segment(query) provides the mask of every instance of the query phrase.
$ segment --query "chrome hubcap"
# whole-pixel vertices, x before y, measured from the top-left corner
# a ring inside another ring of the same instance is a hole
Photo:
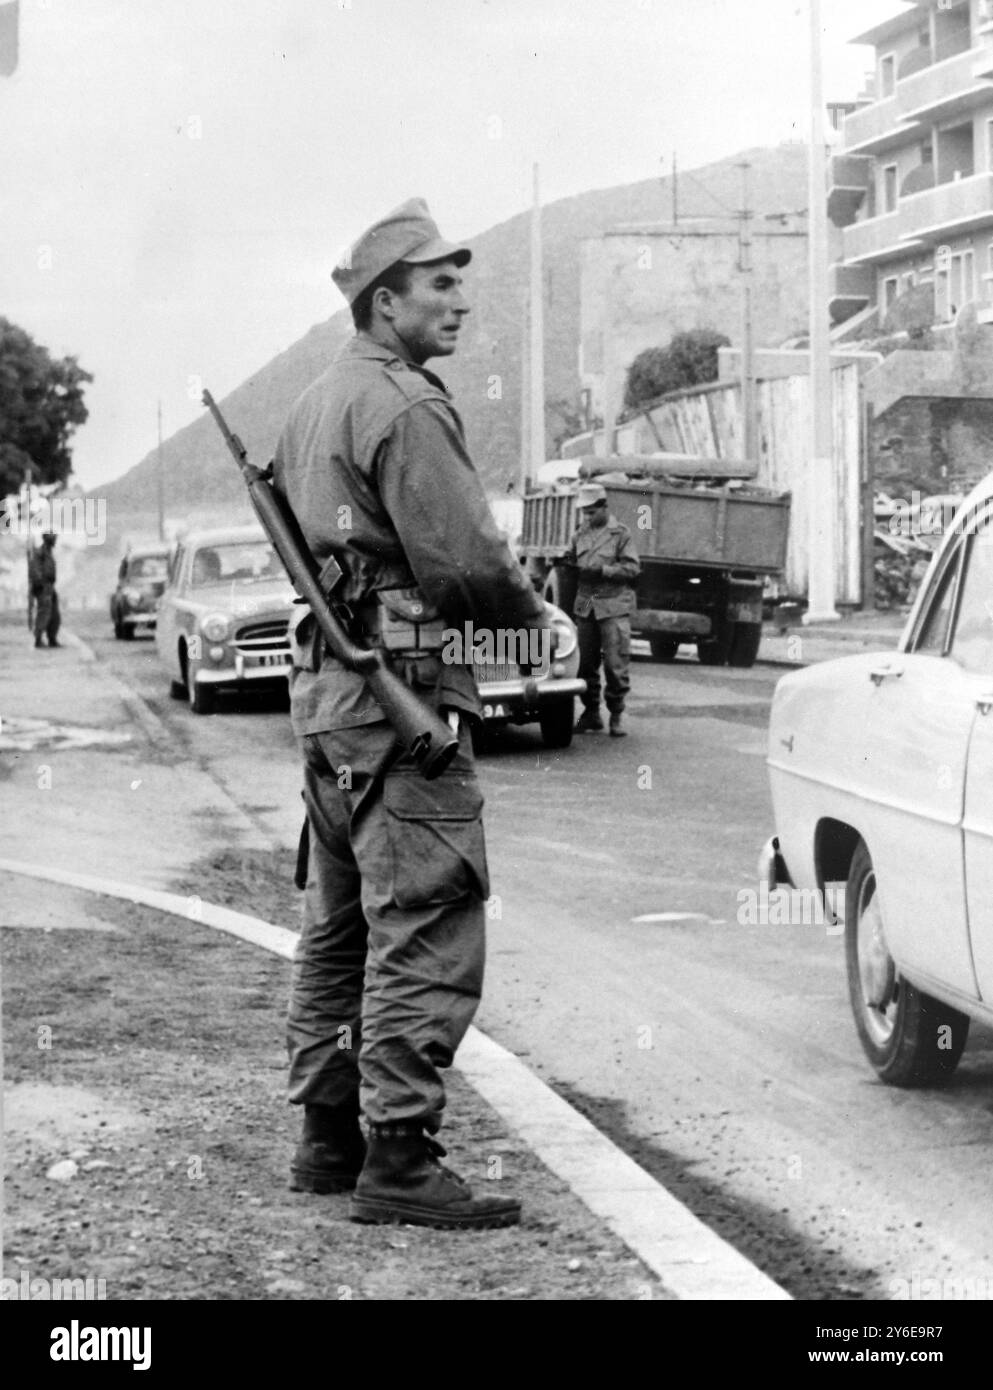
[[[859,976],[863,1005],[863,1014],[867,1027],[877,1043],[884,1044],[892,1037],[898,1000],[898,987],[895,966],[887,947],[883,922],[875,889],[874,873],[866,876],[861,888],[857,905],[857,952]]]

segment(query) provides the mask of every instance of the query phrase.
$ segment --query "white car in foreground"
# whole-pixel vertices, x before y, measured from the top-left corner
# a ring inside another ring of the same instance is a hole
[[[779,882],[824,894],[829,885],[845,884],[843,916],[849,993],[858,1035],[870,1061],[883,1081],[902,1086],[933,1084],[951,1075],[964,1047],[970,1018],[993,1024],[993,474],[966,499],[933,559],[896,650],[826,662],[786,675],[777,686],[772,707],[768,756],[776,834],[763,850],[759,873],[770,888]]]

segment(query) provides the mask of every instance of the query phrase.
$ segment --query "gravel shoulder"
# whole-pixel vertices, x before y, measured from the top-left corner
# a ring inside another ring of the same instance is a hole
[[[298,1123],[284,1099],[283,1018],[290,969],[285,962],[192,922],[38,882],[12,880],[4,901],[3,974],[8,1130],[5,1277],[103,1279],[107,1299],[144,1300],[618,1300],[667,1298],[658,1282],[505,1127],[496,1113],[453,1072],[447,1141],[451,1163],[477,1184],[499,1177],[525,1201],[525,1221],[519,1230],[453,1234],[410,1227],[367,1228],[347,1221],[347,1197],[291,1194],[285,1181]],[[244,909],[249,895],[259,916],[260,865],[236,867],[222,858],[196,867],[197,892]]]

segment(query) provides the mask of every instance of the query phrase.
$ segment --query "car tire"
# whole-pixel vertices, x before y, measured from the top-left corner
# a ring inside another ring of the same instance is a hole
[[[648,637],[652,658],[655,662],[670,663],[675,660],[679,645],[679,641],[651,633]]]
[[[866,845],[860,841],[853,858],[846,887],[845,934],[846,962],[850,1000],[861,1046],[880,1079],[888,1084],[901,1087],[918,1087],[938,1084],[950,1077],[960,1058],[968,1036],[969,1018],[916,988],[900,976],[887,947],[873,864]]]
[[[728,657],[728,666],[738,668],[751,668],[754,664],[760,648],[762,633],[762,623],[748,622],[737,622],[733,624],[733,629]]]
[[[208,715],[214,713],[216,706],[216,692],[212,685],[196,682],[194,672],[188,672],[187,679],[188,700],[191,711],[198,715]]]
[[[115,640],[124,640],[126,634],[124,625],[121,621],[116,609],[112,607],[111,614],[113,625]]]
[[[122,622],[121,625],[121,639],[128,641],[133,640],[135,635],[135,628],[133,624],[126,624]]]
[[[172,680],[170,684],[169,695],[176,700],[187,700],[187,688],[184,682],[177,680]]]
[[[544,707],[540,712],[539,721],[543,743],[546,748],[557,749],[568,747],[572,743],[574,724],[574,700],[572,696],[561,699],[557,699]]]

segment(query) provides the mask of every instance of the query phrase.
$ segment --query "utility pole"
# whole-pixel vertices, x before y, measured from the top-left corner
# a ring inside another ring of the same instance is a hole
[[[742,291],[741,370],[742,444],[744,460],[757,463],[759,450],[756,411],[754,357],[752,233],[751,224],[753,214],[750,203],[749,175],[751,166],[747,161],[738,165],[742,172],[742,207],[739,213],[739,268]]]
[[[529,363],[529,335],[530,331],[529,294],[525,293],[522,304],[521,357],[521,402],[520,435],[519,489],[522,499],[527,492],[529,484],[531,445],[530,432],[529,385],[530,368]]]
[[[539,166],[536,162],[533,166],[533,199],[531,223],[530,302],[530,393],[530,477],[534,478],[545,459],[545,398],[543,332],[543,281],[541,213],[539,175]]]
[[[162,431],[162,406],[161,398],[158,402],[158,439],[157,474],[158,526],[159,540],[165,540],[165,515],[164,504],[165,484]]]
[[[825,113],[822,88],[820,0],[808,0],[810,35],[810,134],[808,174],[810,358],[809,389],[810,444],[808,607],[803,617],[806,623],[838,620],[835,606],[836,582],[836,505],[833,457],[833,414],[828,301],[828,243],[827,239]]]

